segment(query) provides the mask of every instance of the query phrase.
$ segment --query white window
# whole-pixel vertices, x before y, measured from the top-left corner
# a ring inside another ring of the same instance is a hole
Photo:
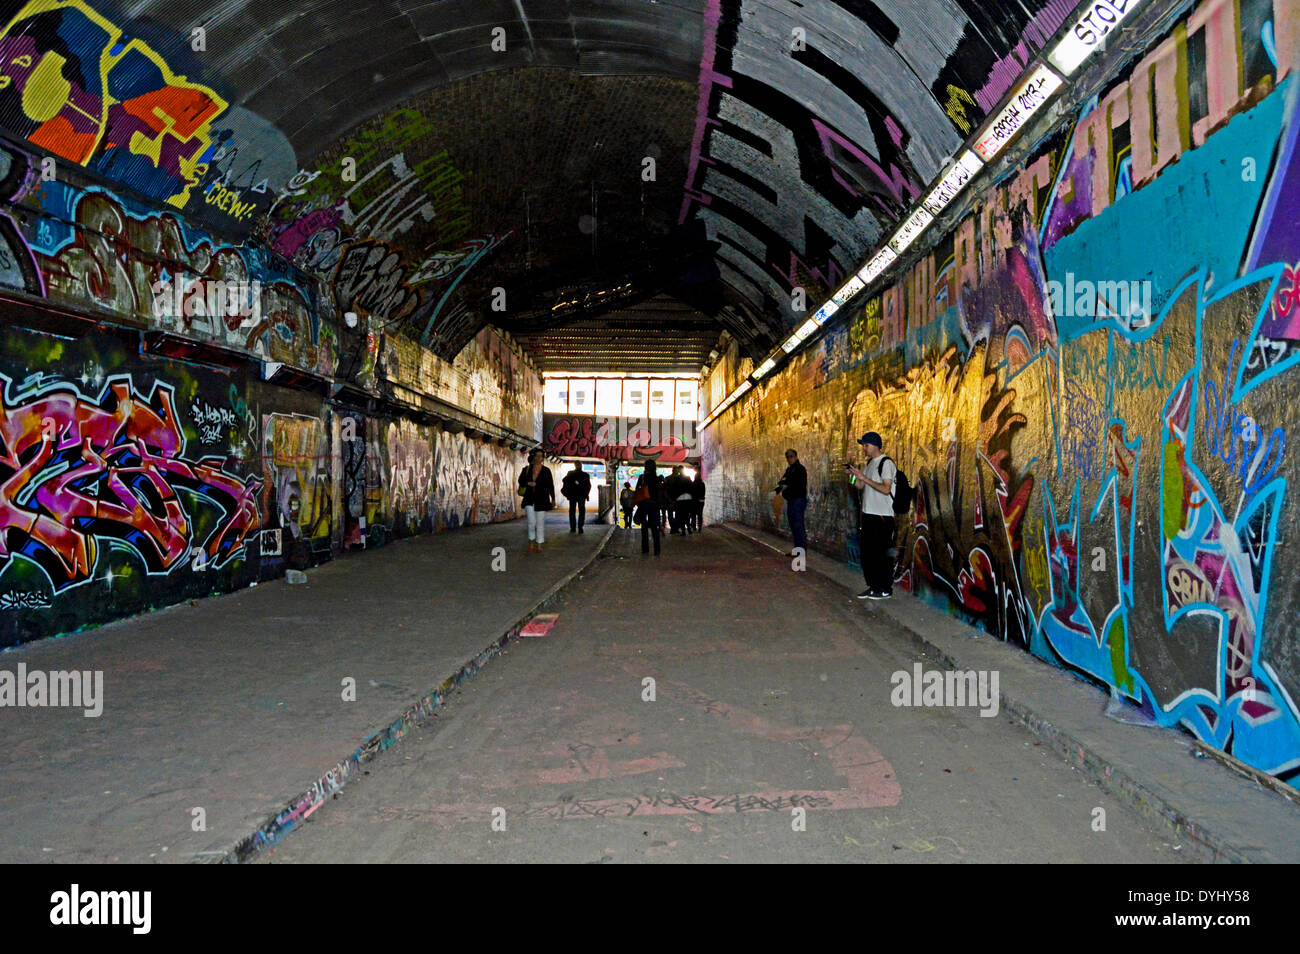
[[[626,381],[624,389],[624,406],[623,410],[624,416],[640,418],[646,416],[648,381],[641,379]]]
[[[567,378],[547,378],[544,385],[544,412],[548,413],[563,414],[568,412],[569,382]]]

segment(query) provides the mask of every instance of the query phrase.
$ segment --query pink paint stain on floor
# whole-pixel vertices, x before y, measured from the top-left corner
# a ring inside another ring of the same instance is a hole
[[[537,638],[547,636],[558,620],[558,614],[538,614],[525,624],[518,634],[522,637],[530,637]]]
[[[483,780],[488,788],[497,789],[551,785],[570,785],[595,780],[600,780],[659,772],[669,769],[685,767],[685,763],[667,753],[658,753],[643,758],[620,761],[613,761],[606,752],[598,750],[589,754],[585,753],[580,759],[573,759],[565,766],[557,768],[525,769],[513,772],[495,774]]]
[[[716,795],[667,793],[583,799],[567,795],[552,802],[534,802],[519,811],[526,817],[574,818],[729,814],[756,811],[786,811],[799,807],[811,810],[849,810],[893,806],[901,800],[901,788],[891,764],[866,740],[856,735],[851,725],[790,728],[779,726],[754,713],[727,704],[683,683],[660,682],[664,697],[695,708],[723,723],[727,729],[754,739],[811,748],[815,755],[827,758],[846,786],[838,789],[783,789],[769,784],[755,792]],[[642,758],[615,762],[604,749],[583,744],[561,753],[556,745],[545,752],[574,755],[565,767],[529,769],[482,778],[490,790],[499,791],[515,786],[568,785],[686,767],[679,759],[665,752]],[[459,820],[481,819],[489,806],[460,803],[435,807],[426,811],[393,810],[388,817],[431,819],[446,824]],[[629,732],[614,744],[630,744],[634,736]]]

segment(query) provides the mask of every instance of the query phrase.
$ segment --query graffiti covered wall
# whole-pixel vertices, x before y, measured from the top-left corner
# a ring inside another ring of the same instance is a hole
[[[1294,782],[1300,771],[1300,585],[1279,553],[1300,539],[1296,454],[1287,452],[1300,364],[1297,114],[1294,68],[1299,27],[1295,7],[1281,0],[1210,0],[1197,6],[1063,126],[1045,137],[1017,171],[985,189],[973,211],[895,282],[704,432],[704,458],[712,518],[771,524],[769,500],[787,445],[799,449],[810,473],[809,533],[815,545],[850,556],[856,503],[840,473],[863,431],[876,430],[920,492],[905,533],[898,586],[1024,649],[1108,688],[1164,725],[1178,725],[1264,771]]]
[[[342,442],[344,527],[343,544],[346,548],[382,545],[391,539],[520,517],[515,481],[524,459],[522,454],[495,444],[414,422],[344,413],[343,420],[346,431]],[[356,440],[348,440],[346,434],[356,434]]]
[[[79,629],[186,600],[233,590],[331,559],[343,547],[380,545],[391,538],[517,517],[514,480],[523,458],[505,447],[401,419],[379,419],[338,412],[312,394],[251,379],[243,369],[231,371],[151,357],[112,334],[99,333],[72,340],[7,324],[0,346],[0,648]]]
[[[331,303],[319,293],[316,281],[264,249],[230,241],[194,225],[187,216],[120,195],[82,175],[43,179],[37,159],[24,150],[0,142],[0,286],[84,314],[100,316],[135,327],[180,335],[327,376],[338,371],[337,329]],[[222,300],[212,297],[220,288]]]
[[[243,378],[172,362],[150,361],[108,339],[69,341],[7,327],[0,359],[0,433],[4,445],[0,463],[0,647],[248,584],[256,577],[258,500],[264,484],[255,463],[256,425],[247,419]]]

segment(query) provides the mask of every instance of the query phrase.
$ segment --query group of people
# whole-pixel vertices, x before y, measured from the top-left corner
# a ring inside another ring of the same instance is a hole
[[[883,451],[883,440],[878,432],[866,432],[857,442],[864,450],[866,459],[861,468],[849,462],[844,465],[851,482],[860,492],[857,526],[860,560],[866,588],[858,595],[858,599],[886,599],[892,596],[894,572],[894,548],[897,537],[897,518],[894,503],[898,485],[898,467]],[[787,467],[775,490],[784,500],[794,548],[807,548],[805,516],[807,504],[807,473],[794,448],[785,452]]]
[[[642,553],[648,555],[653,538],[653,552],[657,557],[661,552],[661,536],[666,523],[671,533],[685,536],[702,531],[706,486],[698,471],[693,480],[685,476],[683,465],[674,466],[668,475],[659,475],[655,461],[649,461],[637,482],[635,489],[626,481],[620,495],[620,508],[622,512],[624,529],[630,529],[634,522],[642,529]]]
[[[521,472],[518,483],[518,489],[527,518],[528,534],[528,553],[540,552],[545,541],[545,515],[556,506],[556,495],[553,477],[549,468],[545,465],[543,452],[538,448],[529,453],[527,464]],[[571,471],[563,476],[560,493],[569,501],[570,533],[583,534],[585,529],[586,504],[591,488],[590,476],[576,462]]]
[[[895,499],[899,490],[898,467],[883,451],[883,440],[878,432],[867,432],[856,442],[863,447],[866,459],[861,467],[847,461],[844,465],[851,483],[860,491],[857,531],[861,563],[866,589],[857,595],[859,599],[886,599],[892,595],[894,572],[894,548],[898,533]],[[702,531],[706,486],[701,476],[686,477],[682,465],[674,466],[670,474],[661,476],[654,461],[649,461],[634,488],[626,481],[620,494],[619,503],[625,530],[635,524],[642,528],[642,552],[660,555],[662,532],[666,524],[671,534],[688,535]],[[527,516],[529,552],[540,552],[545,538],[545,514],[555,506],[555,489],[551,472],[544,464],[542,450],[533,450],[519,478],[519,489]],[[793,448],[785,452],[787,467],[775,490],[784,499],[794,547],[807,551],[805,516],[808,499],[807,471]],[[577,463],[562,481],[562,492],[570,503],[570,533],[584,533],[586,501],[590,492],[590,477]]]
[[[642,528],[642,553],[649,553],[651,537],[655,555],[660,555],[662,531],[666,523],[671,534],[687,535],[702,531],[705,493],[705,484],[698,472],[693,480],[685,476],[683,466],[675,466],[669,475],[659,475],[655,461],[649,461],[634,490],[626,481],[619,500],[624,528],[629,528],[635,523]],[[545,541],[545,515],[556,506],[556,493],[552,474],[544,462],[543,451],[534,449],[519,477],[518,489],[527,518],[528,536],[528,553],[540,552]],[[587,501],[591,487],[590,476],[576,462],[571,471],[564,475],[560,492],[569,501],[570,533],[584,534]]]

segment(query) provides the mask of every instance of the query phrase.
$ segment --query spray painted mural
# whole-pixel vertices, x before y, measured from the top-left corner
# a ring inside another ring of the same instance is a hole
[[[199,180],[207,171],[206,161],[211,151],[211,123],[228,105],[214,90],[175,74],[162,55],[141,40],[127,36],[123,29],[81,0],[31,0],[4,27],[0,37],[0,122],[33,144],[66,161],[95,170],[181,209],[186,207]]]
[[[250,465],[252,444],[230,401],[242,404],[243,382],[238,376],[146,359],[110,341],[69,341],[7,327],[0,367],[0,600],[6,611],[0,629],[1,647],[248,583],[260,520],[257,499],[263,483]]]
[[[1015,174],[989,188],[951,234],[855,316],[704,434],[715,514],[759,522],[785,446],[800,447],[811,476],[810,534],[824,546],[844,551],[854,505],[838,470],[861,433],[875,429],[919,490],[897,575],[901,587],[1101,686],[1162,725],[1179,725],[1257,768],[1293,783],[1300,774],[1300,588],[1279,555],[1300,531],[1294,494],[1300,463],[1288,450],[1300,361],[1296,311],[1297,86],[1293,73],[1300,37],[1300,16],[1283,0],[1211,0],[1198,6],[1081,110],[1073,123],[1048,135]]]
[[[783,327],[793,324],[802,311],[792,305],[791,289],[803,286],[810,299],[827,294],[857,267],[970,132],[995,104],[1075,4],[1075,0],[1036,0],[1026,3],[928,1],[887,10],[883,6],[823,0],[787,5],[747,0],[710,0],[706,8],[698,117],[680,221],[699,217],[711,241],[720,242],[716,261],[722,279],[756,315],[779,315]],[[754,339],[754,325],[723,316],[742,343]]]
[[[523,457],[507,448],[428,425],[348,414],[344,415],[343,466],[344,546],[348,548],[380,546],[392,539],[519,517],[515,479]]]
[[[276,411],[262,415],[260,456],[263,486],[260,502],[266,555],[279,557],[288,567],[301,569],[329,559],[334,519],[333,444],[330,411],[306,395],[288,391],[282,398]]]
[[[545,414],[543,448],[547,453],[560,457],[590,457],[612,460],[640,461],[653,460],[663,463],[682,463],[699,454],[695,421],[560,414]]]
[[[492,255],[510,235],[470,236],[468,207],[460,190],[464,177],[445,150],[431,151],[427,141],[436,131],[430,121],[414,109],[402,107],[337,144],[313,171],[301,171],[281,190],[258,229],[275,251],[327,281],[339,313],[353,312],[378,331],[403,332],[449,362],[481,328],[481,318],[470,314],[464,303],[452,304],[453,293],[476,264]]]
[[[393,538],[517,517],[515,479],[523,457],[502,446],[423,424],[336,412],[311,394],[200,366],[148,357],[104,334],[70,340],[8,326],[0,351],[0,610],[0,648],[225,591],[329,561],[340,547],[380,545]]]
[[[221,229],[225,235],[242,238],[299,168],[293,148],[276,126],[240,106],[232,106],[212,87],[195,81],[207,43],[201,35],[150,31],[165,44],[165,51],[135,35],[125,19],[116,20],[83,0],[31,0],[25,4],[8,4],[0,37],[0,125],[60,161],[82,167]]]
[[[176,212],[155,210],[98,186],[41,177],[35,158],[18,148],[0,145],[0,285],[86,313],[98,313],[133,325],[180,334],[327,376],[337,368],[337,333],[331,303],[321,298],[313,279],[262,249],[231,243],[197,228]]]

